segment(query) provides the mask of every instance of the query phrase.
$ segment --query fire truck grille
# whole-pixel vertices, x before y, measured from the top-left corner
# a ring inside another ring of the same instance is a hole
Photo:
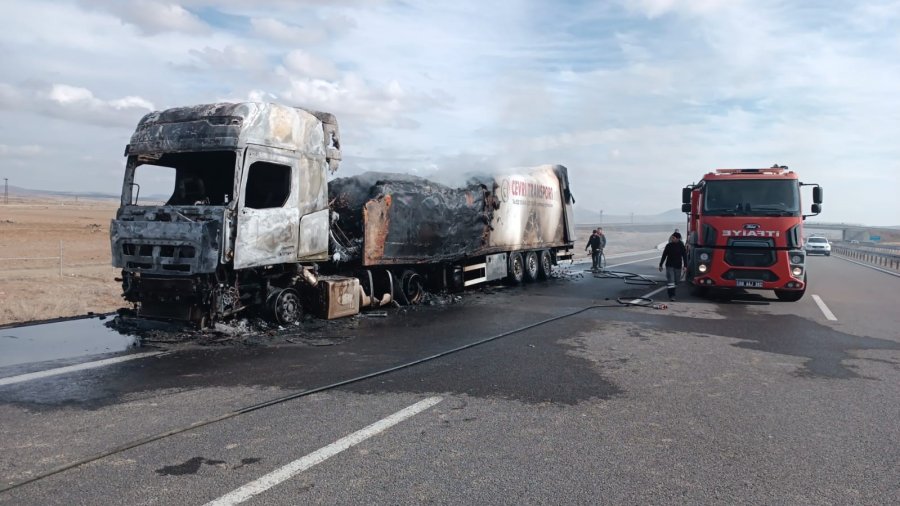
[[[728,265],[738,267],[768,267],[776,264],[776,253],[774,249],[774,245],[771,240],[733,240],[729,242],[725,255],[725,260]]]

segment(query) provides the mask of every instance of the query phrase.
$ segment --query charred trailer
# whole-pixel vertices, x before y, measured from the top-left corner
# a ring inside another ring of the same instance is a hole
[[[569,188],[566,167],[559,165],[521,169],[516,173],[472,178],[463,188],[453,188],[422,178],[398,174],[370,173],[331,181],[329,192],[333,211],[332,244],[332,263],[324,268],[340,272],[350,268],[360,270],[358,276],[366,294],[378,299],[386,295],[402,303],[417,303],[427,290],[459,290],[476,284],[504,279],[513,283],[529,282],[548,277],[553,265],[572,256],[574,234],[572,207],[574,201]]]
[[[279,323],[293,323],[306,311],[329,319],[358,313],[359,309],[393,302],[417,303],[427,286],[455,289],[508,276],[515,281],[538,279],[554,262],[569,257],[573,239],[572,199],[564,166],[545,166],[520,175],[483,178],[457,190],[414,178],[344,178],[328,183],[328,175],[337,170],[341,155],[338,125],[333,115],[270,103],[223,103],[151,112],[140,121],[125,151],[127,159],[120,206],[110,228],[112,264],[122,269],[123,298],[134,304],[138,317],[192,321],[201,327],[244,310],[256,310]],[[152,181],[165,173],[171,182],[170,195],[159,199],[141,194],[140,181]]]

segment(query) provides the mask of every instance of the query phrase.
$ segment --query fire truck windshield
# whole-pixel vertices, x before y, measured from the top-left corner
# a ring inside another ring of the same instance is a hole
[[[725,180],[714,180],[706,182],[703,192],[703,214],[725,216],[731,215],[752,216],[796,216],[800,215],[799,187],[797,181],[787,180],[742,179],[729,181]]]

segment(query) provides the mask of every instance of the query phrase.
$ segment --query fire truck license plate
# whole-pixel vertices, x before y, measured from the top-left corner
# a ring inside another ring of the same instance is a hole
[[[763,288],[763,281],[757,280],[736,280],[736,287]]]

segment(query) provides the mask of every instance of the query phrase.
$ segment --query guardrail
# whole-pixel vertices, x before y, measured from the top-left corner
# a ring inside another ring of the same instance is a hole
[[[832,245],[832,252],[839,255],[865,263],[891,270],[900,271],[900,250],[888,247],[849,247]]]

